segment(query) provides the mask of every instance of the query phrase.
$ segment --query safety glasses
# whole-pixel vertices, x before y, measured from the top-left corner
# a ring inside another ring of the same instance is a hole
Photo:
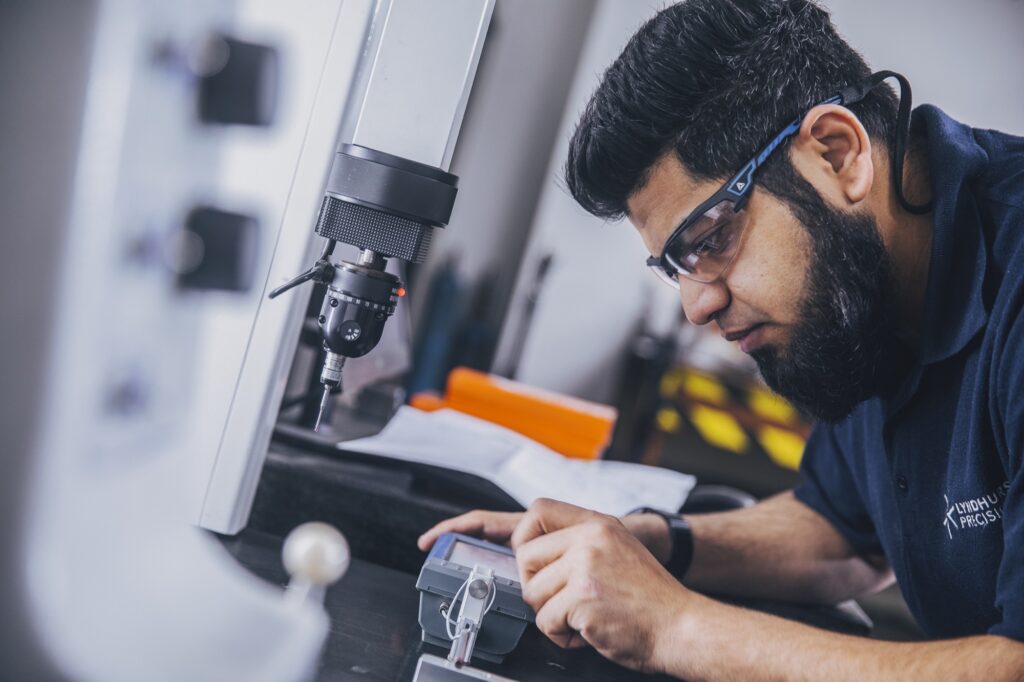
[[[802,114],[784,128],[714,194],[698,206],[675,228],[666,241],[660,256],[647,258],[647,265],[659,278],[677,289],[680,275],[699,283],[711,283],[719,279],[739,253],[747,216],[744,210],[752,190],[756,173],[784,141],[798,132],[803,118]],[[931,205],[913,206],[904,197],[901,184],[903,155],[909,134],[911,96],[909,82],[901,75],[891,71],[880,71],[862,83],[847,87],[838,94],[825,100],[819,104],[850,105],[862,100],[868,93],[889,77],[895,77],[902,86],[893,154],[893,175],[897,196],[904,208],[913,213],[924,213],[931,209]]]

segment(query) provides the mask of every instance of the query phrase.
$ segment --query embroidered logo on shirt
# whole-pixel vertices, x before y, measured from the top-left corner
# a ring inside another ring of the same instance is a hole
[[[1001,520],[1003,505],[1009,486],[1009,481],[1006,481],[990,493],[977,497],[960,501],[951,502],[948,495],[944,495],[947,511],[943,523],[951,540],[954,529],[958,531],[985,527],[990,524]]]

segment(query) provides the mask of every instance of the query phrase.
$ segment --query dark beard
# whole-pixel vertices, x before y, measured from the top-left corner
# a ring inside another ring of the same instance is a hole
[[[897,319],[892,302],[894,294],[891,266],[875,221],[871,216],[846,214],[832,208],[808,185],[811,195],[802,191],[798,199],[786,198],[790,208],[808,231],[813,245],[807,280],[808,288],[799,312],[800,316],[788,347],[781,351],[767,346],[752,353],[768,386],[809,416],[828,422],[837,422],[848,416],[859,403],[871,397],[888,393],[899,381],[906,366],[907,351],[893,333]]]

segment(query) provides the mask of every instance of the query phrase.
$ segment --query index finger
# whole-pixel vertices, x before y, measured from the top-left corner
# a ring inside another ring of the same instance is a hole
[[[540,498],[533,502],[513,532],[511,538],[511,547],[515,549],[539,536],[569,527],[590,520],[600,514],[574,505],[545,498]]]
[[[569,527],[545,534],[519,546],[516,550],[515,557],[520,574],[521,583],[525,591],[527,586],[539,572],[548,568],[562,558],[577,536]]]
[[[418,547],[423,551],[429,550],[440,535],[450,531],[485,538],[493,542],[506,542],[514,524],[514,520],[518,513],[502,512],[493,512],[481,510],[475,510],[442,521],[423,533],[417,540]]]

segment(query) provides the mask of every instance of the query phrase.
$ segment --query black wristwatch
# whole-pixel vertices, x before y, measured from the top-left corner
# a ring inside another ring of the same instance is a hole
[[[661,516],[668,525],[670,537],[670,551],[669,558],[665,565],[669,572],[679,579],[683,579],[692,562],[694,547],[692,531],[686,520],[677,514],[672,514],[658,509],[647,507],[642,507],[631,511],[628,515],[649,513]]]

